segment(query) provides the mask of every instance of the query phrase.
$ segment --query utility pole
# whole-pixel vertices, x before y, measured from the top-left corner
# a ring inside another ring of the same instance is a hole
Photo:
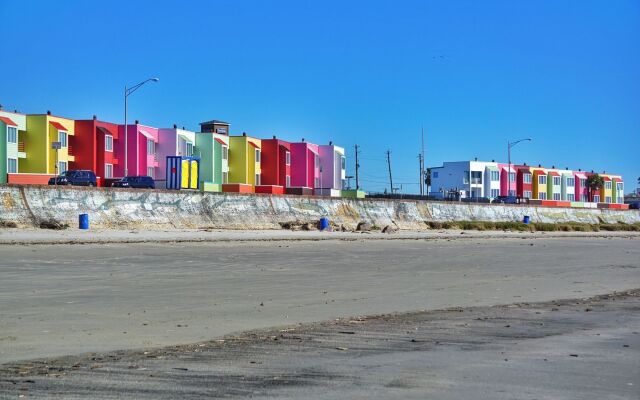
[[[391,168],[390,154],[390,150],[387,150],[386,155],[387,153],[387,157],[389,176],[390,185],[391,191],[392,196],[394,192],[393,184]]]
[[[358,159],[359,147],[356,143],[355,148],[355,175],[356,187],[356,191],[359,190],[359,164]]]
[[[420,195],[422,196],[424,193],[423,184],[423,180],[424,174],[423,167],[422,154],[419,154],[418,157],[419,161],[419,165],[420,179],[419,183],[420,185]]]
[[[421,194],[424,194],[425,169],[424,167],[425,159],[424,138],[424,129],[422,125],[421,130],[421,176],[420,174],[421,179],[420,188]]]

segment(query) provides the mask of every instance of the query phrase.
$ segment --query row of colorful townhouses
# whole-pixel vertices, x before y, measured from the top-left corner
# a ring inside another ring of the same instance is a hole
[[[430,168],[431,174],[431,195],[445,197],[451,192],[457,192],[462,197],[487,198],[491,199],[501,196],[516,196],[532,200],[570,202],[572,206],[583,206],[587,203],[624,204],[624,185],[621,175],[598,173],[604,179],[604,185],[599,189],[590,190],[587,184],[588,177],[596,173],[573,170],[530,166],[525,164],[519,165],[484,161],[475,161],[444,162],[442,166]]]
[[[301,141],[294,144],[277,138],[260,139],[246,135],[230,136],[230,123],[214,120],[201,123],[201,133],[178,128],[157,128],[136,123],[127,126],[101,121],[96,118],[85,120],[76,120],[55,116],[50,113],[35,115],[0,110],[0,161],[0,183],[46,184],[51,176],[73,169],[92,170],[100,179],[101,185],[106,186],[112,180],[125,176],[152,176],[156,181],[156,186],[162,188],[167,177],[167,156],[193,157],[199,161],[198,185],[202,190],[215,191],[341,196],[345,181],[345,150],[333,144],[319,145]]]

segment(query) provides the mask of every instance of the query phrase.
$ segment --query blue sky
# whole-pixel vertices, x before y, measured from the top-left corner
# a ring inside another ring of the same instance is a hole
[[[403,192],[417,192],[420,127],[425,128],[427,166],[438,166],[443,161],[474,159],[506,161],[506,140],[532,136],[533,141],[514,148],[513,161],[621,173],[631,191],[640,172],[640,1],[594,1],[181,1],[0,1],[0,18],[15,22],[0,24],[3,60],[0,64],[0,103],[7,109],[36,114],[51,110],[54,114],[82,120],[96,114],[101,119],[123,123],[123,87],[155,75],[162,81],[146,86],[130,97],[129,117],[160,128],[177,124],[196,131],[199,122],[213,118],[230,121],[232,134],[248,133],[262,138],[275,134],[286,140],[333,141],[347,148],[349,174],[353,174],[353,144],[361,145],[361,185],[368,190],[383,190],[388,179],[384,152],[391,149],[394,182],[403,183]]]

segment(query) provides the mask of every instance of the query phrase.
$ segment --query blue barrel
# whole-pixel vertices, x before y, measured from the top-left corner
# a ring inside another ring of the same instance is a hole
[[[530,222],[530,216],[526,216],[526,214],[523,219],[523,223],[525,224],[529,224]]]
[[[89,218],[88,214],[80,214],[79,217],[79,229],[83,229],[85,230],[89,229]]]
[[[329,219],[325,217],[322,217],[320,220],[320,230],[323,231],[329,228]]]

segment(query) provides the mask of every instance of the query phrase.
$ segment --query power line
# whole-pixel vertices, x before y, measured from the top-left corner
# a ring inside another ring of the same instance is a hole
[[[387,153],[387,159],[389,175],[389,179],[390,185],[391,193],[392,195],[394,191],[393,184],[391,168],[390,154],[390,150],[387,150],[386,155]]]

